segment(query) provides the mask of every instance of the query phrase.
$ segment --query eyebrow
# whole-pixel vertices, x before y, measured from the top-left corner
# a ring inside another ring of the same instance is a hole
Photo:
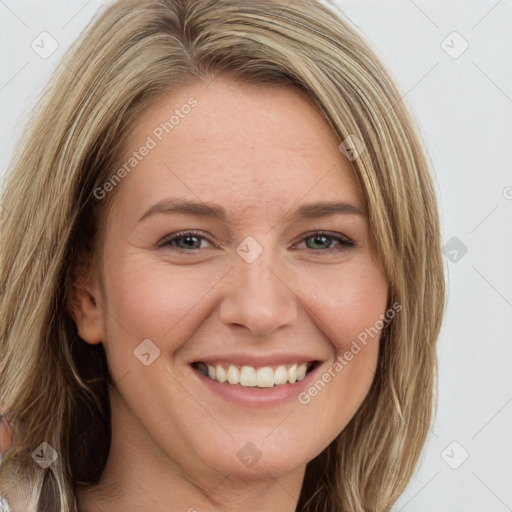
[[[157,214],[186,214],[198,217],[211,218],[226,221],[227,217],[226,211],[221,206],[211,203],[190,201],[178,198],[168,198],[157,203],[144,213],[138,222]],[[299,206],[291,215],[290,222],[295,222],[307,219],[315,219],[338,214],[366,216],[366,212],[360,207],[345,202],[333,201],[320,201]]]

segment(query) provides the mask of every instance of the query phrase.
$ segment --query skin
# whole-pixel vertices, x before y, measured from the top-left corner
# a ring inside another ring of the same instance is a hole
[[[214,353],[274,354],[290,351],[314,356],[321,364],[318,377],[327,371],[364,329],[374,324],[385,311],[388,287],[381,265],[371,256],[366,215],[340,214],[292,222],[291,214],[298,206],[317,201],[343,201],[364,210],[365,206],[350,162],[338,151],[339,139],[302,92],[290,87],[247,86],[221,76],[207,87],[201,82],[170,93],[142,115],[131,134],[123,162],[146,141],[149,134],[174,111],[194,96],[199,103],[118,185],[102,243],[102,267],[98,277],[79,285],[78,309],[73,312],[80,336],[87,344],[103,343],[115,385],[111,391],[113,445],[100,484],[78,495],[82,512],[135,510],[207,512],[226,511],[259,511],[292,512],[296,507],[307,463],[333,441],[354,415],[370,389],[378,359],[379,337],[373,338],[306,406],[295,399],[278,406],[250,407],[233,404],[208,390],[188,364]],[[140,217],[157,202],[170,196],[215,203],[226,209],[227,221],[182,214],[159,213],[139,222]],[[151,339],[161,354],[147,367],[133,353],[143,339]],[[264,250],[251,264],[238,255],[236,247],[250,235]],[[263,457],[251,468],[241,463],[236,454],[248,441],[255,445]],[[205,237],[162,247],[156,245],[169,234],[194,229]],[[309,233],[321,230],[350,239],[355,247],[345,247],[333,239],[316,241]]]

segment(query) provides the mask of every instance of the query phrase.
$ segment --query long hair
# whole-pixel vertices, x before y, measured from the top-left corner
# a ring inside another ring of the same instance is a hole
[[[428,162],[412,120],[394,82],[371,47],[343,17],[317,0],[122,0],[102,11],[66,54],[47,87],[23,135],[5,179],[0,216],[0,410],[13,425],[17,444],[2,466],[0,485],[7,499],[23,500],[39,511],[75,511],[77,489],[97,484],[107,459],[111,435],[108,390],[111,380],[102,344],[91,346],[81,340],[68,309],[78,268],[97,268],[99,229],[119,186],[100,202],[93,193],[112,176],[130,130],[142,112],[169,91],[200,80],[206,83],[223,73],[245,84],[268,84],[298,87],[309,96],[342,142],[350,136],[364,143],[366,150],[351,162],[367,206],[371,247],[384,268],[389,286],[388,305],[399,303],[401,310],[383,331],[376,373],[369,393],[345,429],[322,453],[308,464],[297,509],[306,512],[388,512],[406,487],[414,472],[435,413],[437,377],[436,343],[445,307],[445,287],[438,210]],[[45,441],[55,450],[57,458],[47,469],[36,463],[32,453]]]

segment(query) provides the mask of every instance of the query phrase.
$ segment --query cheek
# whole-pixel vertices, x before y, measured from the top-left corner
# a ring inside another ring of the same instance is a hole
[[[332,357],[323,364],[314,382],[298,397],[300,402],[312,417],[318,418],[332,439],[345,427],[357,411],[367,394],[374,378],[378,359],[380,336],[386,311],[388,287],[384,276],[376,266],[368,262],[360,262],[356,265],[348,265],[336,272],[332,272],[329,279],[313,275],[305,282],[316,286],[310,302],[312,309],[310,317],[316,321],[317,325],[330,340]]]
[[[359,259],[354,261],[322,275],[312,273],[305,276],[297,276],[297,282],[303,282],[302,296],[311,298],[307,303],[314,314],[310,317],[318,320],[319,327],[326,334],[336,351],[342,353],[350,349],[353,340],[364,340],[366,332],[367,340],[379,337],[374,332],[382,330],[381,319],[386,310],[388,289],[385,278],[380,270],[368,259]]]
[[[208,296],[222,279],[227,269],[209,267],[200,271],[189,266],[174,266],[171,270],[168,263],[152,261],[143,255],[139,258],[132,256],[123,260],[117,260],[117,264],[111,267],[106,280],[106,287],[108,291],[108,309],[106,316],[108,328],[107,342],[113,351],[116,346],[133,349],[145,339],[150,339],[163,351],[173,351],[194,333],[196,326],[193,318],[199,318],[201,311],[208,304]]]

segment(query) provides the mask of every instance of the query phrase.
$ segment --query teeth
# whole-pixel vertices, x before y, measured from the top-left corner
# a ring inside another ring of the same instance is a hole
[[[257,377],[257,387],[274,387],[274,373],[271,367],[264,367],[259,369],[258,369],[256,373]]]
[[[283,365],[279,365],[281,366],[278,366],[274,373],[274,383],[277,385],[286,384],[288,380],[288,372],[285,366]]]
[[[298,381],[302,380],[306,376],[307,370],[307,366],[303,364],[297,368],[296,376],[297,380]]]
[[[288,379],[290,383],[295,383],[297,379],[297,366],[295,363],[290,369],[288,372]]]
[[[215,371],[216,369],[216,380],[217,380],[221,383],[223,383],[227,381],[227,376],[226,372],[222,366],[221,365],[217,365]]]
[[[262,367],[257,369],[251,366],[246,365],[242,366],[240,370],[234,365],[229,365],[226,371],[224,366],[219,364],[214,366],[201,363],[197,367],[202,373],[212,379],[222,383],[226,382],[233,385],[238,384],[245,387],[252,387],[267,388],[288,383],[292,384],[305,378],[308,368],[308,363],[303,363],[299,365],[296,363],[287,368],[285,365],[279,365],[274,371],[270,366]]]
[[[257,383],[257,374],[256,370],[252,367],[248,366],[242,366],[240,374],[240,385],[247,387],[255,387]]]
[[[238,384],[240,381],[240,375],[239,371],[236,367],[231,365],[228,369],[227,376],[227,377],[229,384]]]

